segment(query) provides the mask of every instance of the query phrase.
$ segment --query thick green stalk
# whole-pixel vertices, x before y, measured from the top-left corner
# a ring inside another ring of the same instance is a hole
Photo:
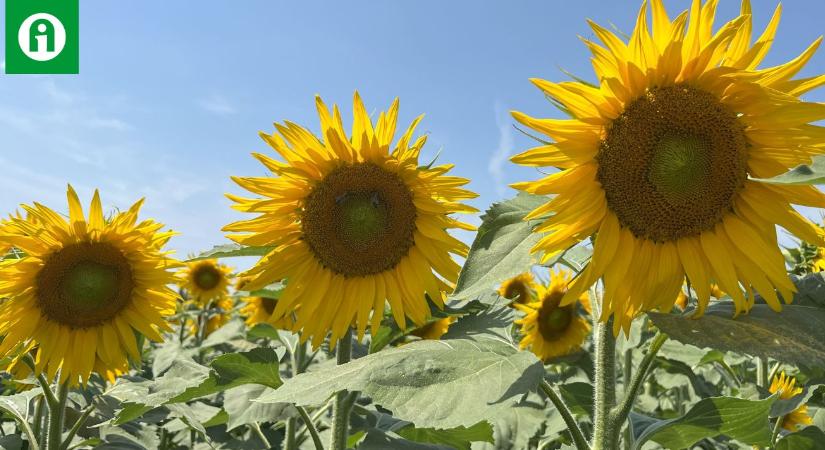
[[[630,382],[626,385],[624,397],[621,403],[611,414],[611,419],[614,423],[614,431],[618,437],[618,432],[626,421],[641,387],[658,352],[669,337],[663,333],[659,332],[653,339],[635,375]]]
[[[595,319],[594,327],[595,357],[594,408],[594,431],[591,446],[592,450],[617,450],[617,443],[614,437],[613,425],[610,413],[615,403],[615,386],[616,382],[615,371],[615,340],[612,330],[612,317],[606,324]]]
[[[47,439],[47,446],[48,450],[60,450],[62,442],[63,427],[65,415],[66,404],[69,391],[68,383],[63,383],[58,387],[57,403],[49,407],[49,429]]]
[[[352,403],[350,397],[346,391],[337,392],[333,407],[333,420],[330,450],[346,450],[349,424],[349,416]],[[352,342],[352,333],[351,328],[348,328],[346,333],[340,339],[337,344],[336,360],[338,365],[345,364],[351,360]]]
[[[542,380],[540,386],[541,390],[545,393],[556,408],[561,414],[578,450],[588,450],[589,448],[586,439],[574,417],[564,402],[546,380]]]
[[[632,372],[633,352],[633,348],[627,348],[624,353],[624,358],[622,368],[622,380],[624,393],[625,397],[629,395],[631,388],[630,390]],[[625,428],[623,436],[623,446],[624,450],[632,450],[633,438],[632,428],[629,426]]]

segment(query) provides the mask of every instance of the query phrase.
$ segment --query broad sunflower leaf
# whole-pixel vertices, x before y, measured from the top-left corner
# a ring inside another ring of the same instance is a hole
[[[529,401],[522,401],[492,419],[494,443],[477,443],[473,445],[474,450],[520,450],[528,447],[529,440],[537,435],[541,429],[545,434],[552,434],[565,430],[566,426],[557,411],[542,404]]]
[[[730,397],[713,397],[700,400],[683,416],[673,419],[660,421],[648,425],[636,441],[635,448],[640,450],[645,442],[654,441],[669,449],[681,449],[686,448],[703,439],[724,435],[748,444],[765,446],[770,443],[771,430],[768,418],[772,405],[777,398],[773,396],[762,400],[747,400]]]
[[[299,415],[293,405],[286,403],[280,403],[266,404],[253,401],[270,388],[260,385],[244,385],[228,390],[225,395],[223,405],[229,417],[226,430],[230,431],[241,426],[254,423],[274,422]]]
[[[393,412],[393,416],[409,421],[422,428],[442,428],[468,427],[484,420],[491,420],[510,409],[520,395],[535,389],[544,375],[543,365],[530,352],[518,352],[510,345],[499,340],[479,340],[456,339],[437,341],[421,341],[369,355],[340,366],[327,367],[299,375],[286,381],[280,388],[263,395],[257,400],[264,403],[292,403],[304,406],[320,405],[336,392],[344,390],[361,392],[376,404]]]
[[[119,381],[109,394],[123,402],[123,408],[115,418],[114,424],[120,424],[130,421],[159,406],[176,403],[180,403],[221,392],[231,388],[246,384],[257,384],[276,389],[282,383],[279,373],[278,356],[275,350],[270,348],[259,348],[247,352],[227,354],[218,357],[211,364],[211,370],[192,361],[177,360],[164,375],[154,380],[134,382],[123,380]]]
[[[271,252],[275,248],[268,246],[257,247],[243,246],[233,243],[231,244],[227,244],[214,246],[212,249],[205,251],[193,258],[188,259],[186,262],[192,262],[207,259],[213,259],[233,257],[256,256],[263,256]]]
[[[38,438],[34,434],[29,425],[30,401],[37,396],[42,394],[41,388],[35,388],[24,392],[7,396],[0,396],[0,411],[4,412],[12,416],[31,442],[36,443]]]
[[[648,313],[655,325],[672,338],[684,343],[707,348],[743,353],[755,356],[768,357],[791,364],[816,365],[825,366],[825,308],[792,304],[783,306],[782,312],[776,313],[764,304],[756,304],[749,313],[733,318],[734,308],[732,302],[719,302],[708,307],[703,317],[696,319],[687,318],[689,312],[684,316],[672,314]]]
[[[361,428],[368,433],[373,433],[377,431],[384,433],[392,433],[407,440],[424,444],[444,445],[448,448],[459,450],[470,450],[472,442],[493,442],[493,427],[486,421],[480,422],[470,427],[462,426],[448,429],[432,428],[418,428],[413,423],[399,419],[380,411],[368,409],[365,413],[362,426],[356,428]]]
[[[774,184],[797,185],[825,184],[825,157],[819,156],[814,156],[810,165],[806,164],[800,165],[787,172],[771,178],[763,179],[756,179],[757,181]]]
[[[477,298],[493,289],[507,279],[529,270],[536,260],[529,252],[542,236],[531,231],[540,221],[523,221],[524,217],[533,210],[548,201],[547,197],[521,193],[517,197],[503,202],[493,204],[482,217],[483,222],[479,228],[476,236],[458,279],[456,288],[451,297],[455,299],[467,300]]]
[[[779,440],[776,445],[776,450],[820,450],[825,442],[825,432],[814,426],[808,426],[800,431],[789,434]]]
[[[449,446],[416,442],[405,439],[391,433],[386,433],[379,430],[371,430],[357,448],[360,450],[385,450],[389,449],[398,450],[454,450],[454,448]]]

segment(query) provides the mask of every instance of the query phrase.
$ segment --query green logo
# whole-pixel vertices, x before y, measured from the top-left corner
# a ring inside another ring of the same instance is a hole
[[[79,70],[79,31],[78,22],[79,0],[6,0],[6,32],[5,36],[6,48],[6,74],[77,74]]]

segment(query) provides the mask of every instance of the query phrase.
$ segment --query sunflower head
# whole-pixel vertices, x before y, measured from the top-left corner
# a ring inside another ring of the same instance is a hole
[[[769,388],[770,393],[779,393],[779,398],[784,400],[792,398],[802,393],[804,388],[796,387],[796,379],[785,375],[784,371],[780,374],[775,376]],[[808,413],[807,404],[802,404],[795,410],[781,418],[783,428],[791,432],[797,431],[797,429],[804,425],[809,425],[814,422]]]
[[[512,303],[519,303],[523,304],[532,302],[535,295],[536,285],[533,275],[529,272],[525,272],[509,279],[502,283],[498,290],[499,295],[512,301]]]
[[[525,218],[550,217],[534,230],[545,235],[535,246],[545,261],[593,235],[593,258],[560,303],[567,306],[599,279],[605,280],[600,320],[614,316],[614,333],[629,329],[631,320],[640,312],[655,309],[670,311],[686,276],[697,292],[700,316],[712,295],[709,287],[713,281],[734,300],[737,315],[753,306],[753,292],[758,292],[774,310],[781,310],[780,298],[788,303],[795,289],[788,276],[777,244],[776,224],[809,242],[823,245],[825,233],[794,210],[792,204],[825,207],[825,195],[812,186],[783,186],[761,182],[825,152],[825,128],[811,124],[825,118],[825,104],[803,102],[799,96],[825,83],[825,77],[792,79],[812,56],[821,39],[788,63],[762,69],[757,68],[772,44],[780,16],[778,8],[764,33],[752,43],[752,12],[749,0],[743,0],[739,16],[717,28],[713,25],[718,1],[693,1],[691,9],[671,19],[660,0],[644,1],[634,29],[627,41],[595,23],[589,23],[598,41],[582,39],[592,54],[597,83],[532,81],[570,116],[569,120],[539,119],[514,111],[516,120],[551,139],[513,158],[517,164],[561,169],[539,180],[514,184],[516,188],[539,195],[553,194],[552,199]],[[658,274],[655,282],[649,282],[652,271]]]
[[[161,341],[160,330],[170,330],[165,318],[174,313],[176,294],[167,287],[176,280],[170,270],[180,266],[161,249],[174,233],[160,231],[163,226],[151,220],[137,221],[142,200],[126,211],[104,218],[99,195],[95,191],[87,220],[75,191],[70,186],[68,190],[69,212],[68,221],[56,212],[38,203],[22,206],[33,219],[11,218],[0,237],[0,241],[23,250],[23,259],[10,259],[0,263],[0,296],[9,298],[0,304],[0,355],[7,356],[18,350],[35,351],[36,372],[45,371],[50,379],[60,370],[61,380],[74,384],[80,380],[85,383],[93,371],[109,378],[128,370],[128,360],[141,360],[136,331],[155,341]]]
[[[551,279],[548,286],[537,285],[537,292],[536,301],[525,304],[514,304],[515,307],[527,315],[514,323],[521,326],[522,339],[519,346],[524,349],[529,347],[532,352],[543,361],[547,361],[553,358],[569,354],[580,348],[590,331],[591,326],[584,313],[591,314],[589,299],[586,293],[581,295],[576,303],[561,306],[561,301],[568,290],[571,274],[563,270],[550,273]]]
[[[270,317],[275,321],[297,312],[294,327],[317,347],[331,330],[333,344],[355,323],[360,339],[369,323],[375,332],[388,302],[398,326],[406,328],[408,319],[418,326],[425,324],[430,313],[425,295],[442,307],[440,289],[453,286],[460,268],[451,255],[465,256],[469,248],[447,232],[452,228],[474,229],[449,215],[476,210],[459,202],[476,196],[462,187],[469,180],[446,175],[452,166],[421,165],[418,159],[427,137],[412,138],[418,118],[394,144],[398,100],[373,123],[357,93],[353,105],[354,120],[351,131],[345,130],[337,106],[330,111],[318,97],[316,103],[320,119],[321,137],[294,123],[276,124],[277,133],[260,135],[283,158],[282,162],[260,154],[253,155],[272,171],[272,177],[234,177],[236,183],[260,197],[250,199],[228,194],[238,210],[258,214],[256,218],[233,223],[224,228],[236,242],[251,246],[270,246],[275,248],[244,275],[251,277],[245,290],[255,290],[282,278],[289,280]]]
[[[181,287],[186,290],[194,301],[203,303],[207,303],[212,300],[223,298],[228,294],[228,290],[231,280],[232,268],[218,263],[217,260],[211,259],[190,262],[182,272],[183,283]]]

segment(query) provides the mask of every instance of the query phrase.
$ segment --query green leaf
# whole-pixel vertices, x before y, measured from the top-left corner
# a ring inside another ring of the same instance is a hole
[[[247,339],[269,339],[275,341],[280,341],[280,335],[277,329],[271,325],[267,323],[258,323],[251,328],[247,329]]]
[[[294,403],[300,405],[320,405],[336,392],[344,390],[361,392],[379,405],[392,411],[396,417],[413,422],[419,427],[448,428],[474,425],[483,420],[492,419],[512,406],[517,396],[535,389],[544,375],[544,366],[530,352],[519,352],[507,343],[497,340],[476,341],[456,339],[437,341],[420,341],[366,356],[343,365],[323,368],[288,379],[280,388],[263,395],[258,401],[269,403]]]
[[[493,435],[493,430],[491,426],[488,422],[484,421],[476,424],[468,428],[463,426],[450,429],[418,428],[411,424],[399,429],[396,433],[400,436],[406,439],[417,442],[435,444],[442,444],[458,450],[470,450],[472,442],[494,442]]]
[[[228,414],[227,430],[230,431],[244,425],[255,423],[273,422],[297,416],[297,410],[289,403],[262,403],[253,401],[269,390],[267,386],[257,385],[243,385],[229,390],[225,393],[223,406]]]
[[[809,426],[800,431],[793,433],[787,435],[777,442],[776,446],[776,450],[821,450],[825,441],[825,432],[814,426]]]
[[[571,383],[559,385],[558,389],[565,403],[575,415],[589,417],[593,412],[593,388],[592,384],[583,382],[575,382]]]
[[[218,357],[211,364],[211,370],[190,361],[177,360],[164,375],[156,379],[139,382],[120,381],[111,391],[110,395],[121,400],[124,408],[116,415],[115,424],[120,424],[130,421],[159,406],[185,402],[198,398],[214,394],[245,384],[257,384],[273,388],[279,387],[282,382],[279,375],[278,356],[275,350],[270,348],[258,348],[247,352],[227,354]]]
[[[449,327],[448,331],[443,337],[443,339],[469,339],[478,340],[482,338],[501,340],[512,343],[511,330],[513,327],[513,322],[516,318],[516,309],[501,305],[499,307],[491,306],[484,311],[471,315],[460,318]]]
[[[201,344],[202,349],[224,344],[230,341],[243,338],[243,337],[246,332],[246,326],[243,320],[239,318],[234,318],[212,333],[208,335]]]
[[[482,223],[457,281],[456,288],[451,297],[457,299],[473,299],[488,292],[505,280],[528,270],[536,261],[529,251],[540,240],[540,235],[532,232],[534,226],[538,224],[538,220],[527,222],[523,220],[527,214],[548,201],[547,197],[521,193],[517,197],[503,202],[493,204],[482,218]]]
[[[42,391],[39,387],[24,392],[12,395],[4,396],[0,396],[0,411],[6,412],[13,417],[26,435],[29,441],[34,444],[38,443],[38,437],[35,436],[29,425],[29,407],[32,399],[39,395],[42,395]]]
[[[825,184],[825,158],[821,156],[814,156],[810,165],[802,164],[787,172],[771,178],[763,179],[754,179],[757,181],[774,184],[791,185],[800,185]]]
[[[692,319],[677,315],[654,313],[648,314],[656,326],[672,338],[687,344],[721,350],[738,352],[761,357],[770,357],[790,364],[825,365],[825,308],[797,305],[784,305],[782,312],[776,313],[764,304],[756,304],[749,313],[733,318],[734,308],[732,302],[719,302],[708,307],[704,316],[698,319]]]
[[[190,262],[208,259],[212,259],[232,257],[257,256],[262,256],[266,255],[272,251],[274,247],[265,246],[259,247],[245,247],[235,243],[231,244],[219,245],[213,247],[212,249],[201,253],[196,257],[188,259],[186,262]]]
[[[357,448],[360,450],[385,450],[389,449],[396,450],[454,450],[453,448],[441,445],[421,443],[410,441],[379,430],[371,430]]]
[[[635,449],[641,449],[643,444],[648,441],[654,441],[669,449],[681,449],[686,448],[703,439],[724,435],[751,445],[766,445],[770,443],[771,431],[768,416],[772,405],[777,398],[772,397],[762,400],[747,400],[730,397],[714,397],[700,400],[682,417],[661,421],[647,427],[636,442]]]

